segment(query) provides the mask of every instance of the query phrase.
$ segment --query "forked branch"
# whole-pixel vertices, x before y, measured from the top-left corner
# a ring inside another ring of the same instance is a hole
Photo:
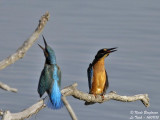
[[[103,96],[105,97],[103,99],[102,96],[99,95],[95,97],[94,95],[82,92],[83,91],[80,91],[76,88],[78,84],[76,83],[74,83],[74,84],[64,88],[64,89],[61,90],[61,92],[65,98],[67,96],[72,96],[80,100],[86,101],[87,102],[102,103],[110,100],[114,100],[124,102],[132,102],[137,100],[141,100],[143,104],[147,107],[149,106],[149,99],[147,94],[140,94],[132,96],[121,96],[114,92],[111,92]],[[0,115],[4,117],[3,118],[2,120],[19,120],[27,118],[34,114],[35,114],[41,110],[41,109],[45,107],[44,100],[40,100],[40,101],[28,108],[21,112],[17,113],[11,113],[8,111],[3,112],[2,110],[0,113],[1,113]],[[70,110],[67,108],[71,116],[73,120],[77,120],[76,116],[72,116],[75,113],[71,110]],[[73,113],[73,114],[71,113],[72,111]],[[65,106],[67,106],[66,104]]]

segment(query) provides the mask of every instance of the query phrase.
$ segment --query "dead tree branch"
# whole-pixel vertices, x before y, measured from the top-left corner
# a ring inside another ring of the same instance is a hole
[[[39,22],[38,26],[34,32],[30,37],[31,38],[29,38],[25,41],[24,42],[21,47],[18,48],[17,51],[5,59],[1,61],[0,62],[0,70],[1,70],[10,65],[11,64],[12,64],[18,60],[23,58],[25,55],[25,54],[32,45],[38,38],[46,24],[49,19],[49,12],[46,12],[41,18],[39,21]]]
[[[140,94],[132,96],[121,96],[119,95],[115,92],[111,92],[103,96],[105,97],[103,99],[102,96],[98,95],[95,97],[94,95],[86,93],[83,92],[78,90],[76,87],[77,87],[77,83],[74,83],[74,84],[65,88],[61,91],[64,96],[72,96],[80,100],[87,101],[85,102],[98,103],[102,103],[106,101],[113,100],[124,102],[131,102],[139,100],[141,100],[141,102],[146,106],[144,107],[149,107],[149,99],[148,94]]]
[[[9,86],[1,82],[0,83],[0,88],[4,89],[4,90],[13,92],[17,92],[17,89],[16,88],[12,88]]]
[[[85,93],[81,91],[80,91],[76,88],[78,84],[76,83],[74,83],[74,84],[64,88],[64,89],[61,90],[61,94],[62,93],[64,97],[67,96],[72,96],[80,100],[82,100],[88,102],[102,103],[106,101],[113,100],[124,102],[132,102],[137,100],[141,100],[145,107],[149,107],[149,99],[148,94],[140,94],[132,96],[121,96],[114,92],[111,92],[105,95],[103,99],[102,98],[100,95],[95,96],[91,94]],[[2,116],[2,120],[18,120],[27,118],[31,116],[36,113],[38,113],[41,109],[45,107],[44,100],[40,100],[40,101],[28,108],[21,112],[17,113],[11,113],[8,111],[2,112],[4,111],[0,111],[0,116]],[[67,109],[69,112],[73,120],[77,120],[76,115],[74,117],[74,113],[73,110],[68,107],[67,107],[69,103],[66,104],[64,101],[65,106],[66,105]],[[64,99],[63,97],[62,99]],[[73,115],[72,113],[73,111]]]
[[[1,113],[3,116],[2,115],[2,120],[20,120],[28,118],[34,114],[35,114],[41,110],[41,109],[45,107],[44,100],[40,100],[40,101],[36,103],[30,107],[26,109],[21,112],[17,113],[10,113],[10,111],[6,111],[2,113],[2,110]]]
[[[65,105],[65,106],[67,109],[72,119],[73,120],[78,120],[76,115],[73,110],[66,98],[66,97],[63,96],[62,99]]]
[[[0,116],[2,116],[2,120],[20,120],[28,118],[34,114],[38,113],[39,111],[45,107],[47,106],[44,104],[44,99],[43,99],[39,101],[30,107],[20,112],[16,113],[12,113],[9,111],[4,111],[0,110]],[[78,120],[72,108],[69,103],[65,97],[62,97],[62,99],[72,119],[73,120]]]

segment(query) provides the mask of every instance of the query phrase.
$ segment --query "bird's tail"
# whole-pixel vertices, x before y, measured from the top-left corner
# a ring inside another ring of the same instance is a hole
[[[62,96],[60,90],[56,81],[55,82],[52,88],[51,95],[50,93],[49,98],[47,102],[47,106],[52,109],[59,109],[63,107],[64,105],[62,100],[61,97]]]
[[[64,105],[62,100],[60,100],[60,102],[55,103],[51,102],[50,98],[48,97],[47,96],[46,104],[48,108],[55,110],[62,108]]]

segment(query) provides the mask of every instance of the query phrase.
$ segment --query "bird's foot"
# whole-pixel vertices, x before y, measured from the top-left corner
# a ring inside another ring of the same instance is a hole
[[[104,94],[102,94],[100,95],[102,99],[102,103],[104,100]],[[95,97],[96,99],[99,95],[95,94],[93,94]]]
[[[104,94],[101,95],[102,101],[104,101]]]
[[[97,97],[97,95],[95,94],[93,94],[96,99]]]

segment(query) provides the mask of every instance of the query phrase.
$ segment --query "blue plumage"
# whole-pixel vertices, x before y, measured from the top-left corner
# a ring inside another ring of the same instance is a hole
[[[51,47],[48,46],[46,42],[44,36],[43,39],[45,44],[45,48],[43,48],[40,44],[39,46],[43,49],[45,57],[46,57],[45,66],[44,64],[44,69],[43,69],[39,80],[38,91],[38,92],[41,98],[42,96],[46,91],[49,97],[49,99],[47,103],[47,106],[52,109],[61,109],[59,108],[63,107],[63,103],[61,99],[61,93],[60,89],[61,83],[61,71],[59,67],[56,63],[56,57],[54,52]]]
[[[61,99],[61,96],[60,89],[59,89],[57,81],[55,81],[53,85],[52,90],[50,95],[50,99],[53,106],[53,110],[55,107],[55,109],[59,109],[59,108],[63,107],[63,103]]]
[[[88,80],[89,92],[92,86],[92,82],[93,72],[92,64],[89,64],[89,66],[87,70]]]

